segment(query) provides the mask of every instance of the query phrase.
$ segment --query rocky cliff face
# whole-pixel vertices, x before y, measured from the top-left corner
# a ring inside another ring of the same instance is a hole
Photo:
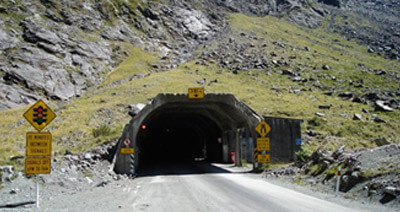
[[[159,63],[154,65],[156,71],[168,70],[186,61],[199,44],[208,42],[214,37],[222,34],[226,27],[224,19],[224,12],[230,11],[241,12],[257,15],[278,14],[303,6],[306,2],[294,3],[297,1],[268,1],[264,3],[256,1],[248,3],[244,1],[177,1],[146,3],[148,1],[121,1],[39,0],[29,1],[5,1],[1,3],[0,10],[1,15],[0,26],[0,72],[1,76],[0,93],[0,109],[12,108],[27,104],[41,97],[46,97],[62,100],[68,100],[74,97],[78,97],[90,86],[102,82],[104,74],[115,68],[124,56],[129,55],[129,49],[121,46],[138,46],[148,51],[157,53],[162,59]]]
[[[28,1],[0,1],[0,110],[12,108],[28,104],[42,97],[65,100],[80,96],[89,87],[102,82],[105,74],[114,68],[129,54],[132,47],[136,46],[158,55],[162,59],[156,64],[152,64],[155,71],[164,71],[175,67],[189,60],[199,45],[208,43],[215,38],[224,36],[229,29],[225,16],[229,11],[259,16],[270,15],[278,16],[310,28],[318,27],[324,21],[327,11],[331,11],[333,17],[342,11],[341,9],[323,8],[313,0],[296,1],[292,0],[224,0],[212,1],[208,0],[194,1],[168,0],[162,1],[142,1],[138,0],[122,1],[100,0],[96,1],[66,0],[32,0]],[[382,51],[391,52],[398,56],[398,37],[392,36],[395,42],[379,40],[378,45],[372,45],[376,41],[372,38],[365,40],[366,44],[371,44],[371,51],[379,50],[380,46],[385,46]],[[338,1],[321,1],[331,5],[353,9],[361,2],[355,0],[344,5]],[[332,24],[333,29],[351,37],[355,33],[349,33],[350,28],[339,26]],[[396,11],[392,11],[393,23],[387,23],[388,27],[396,24]],[[380,7],[385,8],[378,1],[374,1]],[[365,10],[369,9],[370,3],[365,5]],[[390,32],[379,34],[385,37]],[[398,4],[394,1],[388,1],[392,4]],[[375,34],[365,33],[365,36]],[[365,37],[359,36],[361,41]]]
[[[76,0],[72,1],[61,1],[43,0],[39,1],[3,2],[0,8],[1,15],[0,26],[0,49],[1,53],[0,62],[0,71],[2,82],[0,86],[1,96],[0,109],[11,108],[30,103],[43,96],[61,100],[66,100],[81,95],[83,91],[92,85],[102,82],[104,74],[115,68],[124,56],[129,55],[129,49],[122,46],[138,46],[151,52],[155,52],[165,59],[169,57],[169,66],[156,65],[160,69],[166,69],[171,68],[185,61],[198,44],[211,39],[224,25],[221,15],[211,13],[206,14],[183,2],[167,4],[138,4],[134,1],[103,1],[89,2]]]
[[[400,2],[395,0],[370,0],[366,1],[362,0],[350,0],[346,1],[340,0],[324,0],[324,2],[337,7],[326,8],[326,10],[330,11],[331,17],[330,24],[329,26],[333,32],[337,32],[342,34],[348,38],[357,40],[359,44],[368,46],[368,51],[371,53],[377,53],[383,56],[396,60],[400,60]]]

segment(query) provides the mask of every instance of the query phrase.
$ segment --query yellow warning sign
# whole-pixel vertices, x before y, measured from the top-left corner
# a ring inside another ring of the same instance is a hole
[[[270,161],[270,155],[268,154],[261,154],[259,155],[258,156],[258,160],[256,160],[260,163],[269,163]]]
[[[121,148],[120,151],[121,154],[134,154],[134,148]]]
[[[204,88],[189,88],[188,91],[188,95],[189,99],[203,99],[204,97]]]
[[[45,133],[39,132],[28,132],[26,135],[26,156],[51,156],[51,152],[52,136],[50,132],[43,132]]]
[[[31,158],[29,157],[25,159],[25,174],[50,174],[51,170],[51,160],[49,157],[39,158]]]
[[[26,119],[36,130],[40,131],[46,127],[56,116],[56,115],[42,100],[38,100],[32,107],[26,111],[23,115]]]
[[[266,138],[265,137],[261,138],[257,138],[257,150],[260,151],[269,151],[270,149],[270,138]]]
[[[264,137],[269,133],[271,129],[269,125],[263,120],[255,127],[256,132],[262,137]]]

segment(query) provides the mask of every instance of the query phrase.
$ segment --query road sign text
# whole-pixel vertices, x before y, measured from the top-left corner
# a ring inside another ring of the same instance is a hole
[[[48,157],[44,158],[26,158],[25,161],[25,174],[49,174],[51,170],[51,159]]]

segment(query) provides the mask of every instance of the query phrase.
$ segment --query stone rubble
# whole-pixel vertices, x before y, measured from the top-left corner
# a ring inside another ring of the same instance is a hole
[[[293,182],[306,181],[306,184],[312,187],[318,185],[318,188],[327,192],[333,193],[336,181],[336,177],[339,165],[341,168],[341,178],[340,191],[343,193],[349,193],[358,198],[362,198],[395,206],[400,203],[400,173],[397,171],[400,170],[400,164],[396,162],[400,160],[400,144],[386,144],[373,149],[355,150],[346,150],[344,146],[339,147],[336,151],[332,152],[320,149],[314,152],[308,160],[304,161],[298,161],[295,165],[283,168],[274,169],[272,168],[266,169],[264,173],[266,178],[275,177],[286,177]]]

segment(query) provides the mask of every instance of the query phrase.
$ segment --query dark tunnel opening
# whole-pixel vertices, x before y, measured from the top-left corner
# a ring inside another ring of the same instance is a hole
[[[240,166],[242,161],[254,162],[253,152],[254,146],[253,138],[257,137],[254,127],[258,125],[263,118],[244,103],[231,94],[207,94],[201,99],[192,99],[184,94],[159,94],[137,113],[125,127],[118,144],[118,150],[115,157],[114,168],[115,173],[144,176],[158,174],[182,174],[182,170],[188,170],[187,173],[225,173],[223,169],[217,168],[226,165],[214,163],[229,163]],[[143,173],[150,169],[147,173]]]
[[[184,164],[188,165],[201,162],[214,163],[222,163],[222,131],[215,121],[204,115],[193,111],[182,111],[164,111],[159,114],[155,114],[143,122],[137,136],[138,146],[140,149],[139,157],[141,162],[138,168],[138,173],[147,172],[155,167],[180,166]]]

